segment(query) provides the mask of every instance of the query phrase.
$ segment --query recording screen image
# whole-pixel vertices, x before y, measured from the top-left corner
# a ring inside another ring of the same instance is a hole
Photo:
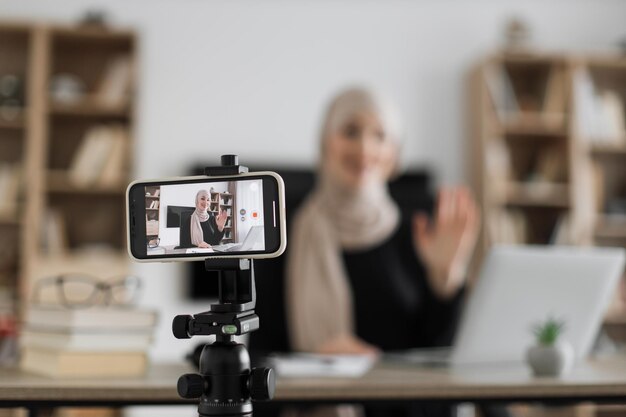
[[[145,187],[146,233],[147,255],[188,254],[222,252],[227,253],[265,250],[262,180],[245,180],[243,181],[231,181],[157,185]]]

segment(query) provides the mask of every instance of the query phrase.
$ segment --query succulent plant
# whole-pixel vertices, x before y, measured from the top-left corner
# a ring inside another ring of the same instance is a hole
[[[564,321],[560,320],[550,317],[543,323],[533,326],[533,332],[536,337],[538,344],[544,346],[552,346],[555,344],[565,327]]]

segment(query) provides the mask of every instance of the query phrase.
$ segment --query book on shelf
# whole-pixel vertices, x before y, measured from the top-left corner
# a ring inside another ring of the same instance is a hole
[[[126,330],[122,329],[90,329],[62,328],[42,325],[38,326],[29,325],[21,331],[20,345],[24,347],[70,351],[99,352],[105,351],[111,352],[146,351],[152,343],[153,326],[142,328]]]
[[[495,244],[522,244],[527,242],[527,223],[526,218],[523,213],[517,210],[505,209],[499,209],[493,211],[488,218],[487,229],[488,230],[490,243]]]
[[[520,109],[513,85],[506,69],[503,65],[493,63],[486,66],[484,72],[484,78],[487,88],[490,97],[497,115],[501,123],[507,122],[511,117],[519,114]]]
[[[617,91],[611,90],[597,91],[593,78],[587,69],[580,68],[575,71],[573,78],[574,97],[576,102],[575,110],[576,128],[582,138],[591,143],[596,144],[626,146],[626,126],[623,97],[619,95]]]
[[[573,235],[572,225],[570,215],[564,214],[559,216],[554,227],[553,233],[550,238],[550,243],[554,245],[573,245],[577,243]]]
[[[535,165],[535,169],[530,176],[531,181],[554,183],[564,182],[567,175],[567,169],[566,165],[567,161],[564,155],[564,150],[557,148],[551,148],[547,149],[544,149],[538,154]]]
[[[159,233],[159,221],[157,220],[147,220],[146,223],[146,234],[147,236],[151,236],[158,235]]]
[[[566,81],[564,69],[556,66],[551,66],[544,94],[542,110],[543,117],[549,119],[556,116],[560,118],[562,123],[562,117],[565,113],[566,95]]]
[[[96,95],[97,100],[104,105],[115,106],[123,106],[128,102],[131,93],[133,77],[133,69],[132,60],[129,55],[119,55],[111,60],[106,67],[103,75],[97,88]]]
[[[157,312],[150,310],[122,307],[104,307],[98,306],[82,309],[70,309],[55,305],[37,306],[33,305],[25,313],[25,325],[36,328],[44,326],[61,330],[66,329],[101,329],[144,329],[155,325],[157,320]]]
[[[41,231],[41,245],[43,252],[49,255],[62,255],[66,253],[69,246],[68,244],[67,227],[64,215],[60,210],[52,209],[48,209],[43,215]]]
[[[19,164],[0,163],[0,216],[15,216],[17,211],[21,176],[21,170]]]
[[[52,377],[123,377],[138,376],[144,374],[147,368],[147,356],[145,352],[134,351],[130,352],[78,352],[30,347],[22,348],[20,365],[23,370]]]
[[[115,186],[120,184],[125,181],[127,172],[127,157],[130,140],[127,129],[120,125],[113,125],[108,127],[109,131],[109,140],[113,142],[111,149],[106,158],[98,179],[98,184],[102,186]]]
[[[492,178],[493,192],[499,196],[503,196],[506,194],[508,182],[512,179],[511,158],[510,151],[503,141],[494,139],[488,141],[485,147],[485,165],[486,171],[490,178]]]
[[[83,188],[99,183],[106,186],[117,185],[125,178],[125,163],[128,139],[127,131],[124,127],[117,125],[97,125],[87,130],[71,162],[69,169],[69,178],[75,186]]]

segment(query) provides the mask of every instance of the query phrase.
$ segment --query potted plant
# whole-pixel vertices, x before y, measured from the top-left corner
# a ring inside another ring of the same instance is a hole
[[[536,376],[558,376],[563,374],[570,370],[573,364],[574,358],[574,352],[572,347],[567,341],[560,337],[564,330],[565,324],[563,321],[552,318],[548,318],[545,322],[535,326],[533,332],[536,338],[536,345],[529,347],[526,357],[528,363]]]

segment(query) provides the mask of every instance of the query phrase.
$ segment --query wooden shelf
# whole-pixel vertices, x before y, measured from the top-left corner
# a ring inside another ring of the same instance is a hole
[[[600,145],[596,144],[590,146],[590,151],[593,155],[598,156],[626,156],[626,145]],[[626,143],[626,138],[622,141]]]
[[[55,102],[51,101],[49,104],[49,113],[53,115],[71,117],[69,116],[82,117],[105,117],[126,118],[130,118],[130,113],[127,105],[107,105],[99,103],[95,100],[86,100],[73,104],[68,104]]]
[[[79,42],[102,41],[130,43],[134,35],[132,31],[121,29],[111,30],[107,28],[98,27],[82,26],[69,27],[63,26],[52,26],[50,29],[50,34],[57,40],[67,40]]]
[[[594,231],[594,237],[602,239],[626,239],[626,215],[600,215],[597,220]]]
[[[542,183],[508,183],[506,189],[506,195],[503,203],[508,205],[521,206],[551,207],[566,208],[570,206],[568,188],[568,184]]]
[[[567,136],[567,131],[565,127],[565,115],[561,113],[550,114],[527,112],[528,113],[511,114],[507,116],[506,121],[498,125],[497,133],[504,136],[526,136],[535,137],[558,138],[562,138]]]
[[[14,215],[0,214],[0,226],[3,225],[17,226],[21,224],[21,223],[20,219],[16,216]]]
[[[6,120],[0,117],[0,129],[14,129],[12,130],[24,129],[26,125],[26,113],[23,109],[20,114],[16,118],[15,120]]]
[[[119,194],[123,195],[125,191],[125,184],[123,183],[113,186],[104,186],[95,184],[84,187],[79,187],[73,184],[67,172],[60,170],[48,170],[47,175],[47,191],[55,193],[64,193],[87,194]]]
[[[615,70],[622,71],[626,70],[626,59],[624,55],[612,54],[607,54],[603,55],[596,55],[590,56],[584,59],[584,62],[591,67]]]

